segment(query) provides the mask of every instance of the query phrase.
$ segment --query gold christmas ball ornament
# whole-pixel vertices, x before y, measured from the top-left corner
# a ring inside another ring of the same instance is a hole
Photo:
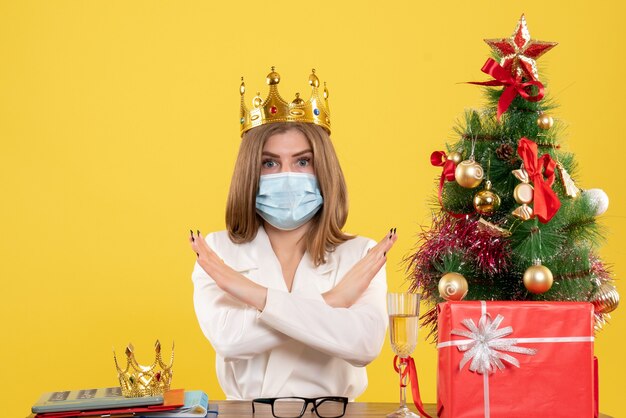
[[[542,265],[540,261],[537,261],[534,265],[528,268],[524,273],[523,280],[524,285],[528,291],[534,294],[539,294],[544,293],[550,289],[553,283],[553,276],[551,271],[546,267]]]
[[[470,159],[460,162],[457,166],[455,170],[455,179],[459,185],[465,188],[473,188],[477,187],[481,183],[483,179],[484,173],[482,166],[471,158]]]
[[[491,182],[487,180],[485,189],[480,191],[474,196],[473,203],[475,210],[482,215],[489,216],[493,215],[497,211],[500,206],[501,201],[499,196],[492,191],[491,190]]]
[[[462,160],[462,154],[459,152],[451,152],[447,157],[448,160],[453,161],[455,165],[459,164]]]
[[[548,114],[541,114],[537,120],[537,124],[540,129],[547,130],[553,127],[554,121],[553,117]]]
[[[443,275],[439,281],[438,288],[439,293],[442,298],[449,301],[460,301],[465,297],[468,291],[468,284],[464,276],[458,273],[451,272]]]
[[[605,314],[609,313],[613,311],[618,307],[619,301],[619,294],[616,288],[612,285],[608,283],[603,283],[605,284],[600,285],[592,297],[591,301],[594,306],[595,312],[601,314]]]

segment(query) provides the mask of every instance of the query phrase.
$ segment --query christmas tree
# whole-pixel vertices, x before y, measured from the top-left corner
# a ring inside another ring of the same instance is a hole
[[[431,163],[443,170],[437,184],[437,201],[432,227],[419,233],[418,250],[407,259],[412,291],[421,291],[424,299],[433,306],[422,317],[422,321],[436,337],[437,312],[435,304],[448,300],[508,300],[589,301],[594,304],[597,331],[601,328],[620,299],[610,273],[597,254],[604,234],[597,218],[608,209],[608,196],[600,189],[581,190],[576,184],[576,162],[573,154],[563,150],[559,142],[564,125],[552,116],[556,105],[545,95],[545,87],[540,80],[535,60],[557,44],[531,39],[523,14],[510,38],[484,40],[492,49],[495,59],[489,58],[481,70],[494,80],[470,83],[486,86],[487,108],[467,111],[455,129],[456,143],[447,144],[447,151],[432,152]]]

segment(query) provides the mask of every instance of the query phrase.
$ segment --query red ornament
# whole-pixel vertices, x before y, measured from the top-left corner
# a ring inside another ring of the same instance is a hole
[[[277,112],[277,108],[274,106],[273,105],[270,109],[270,113],[272,114],[276,114]]]
[[[535,60],[558,44],[555,42],[549,42],[539,41],[531,39],[524,15],[522,15],[515,30],[510,38],[492,39],[486,39],[485,41],[495,52],[501,56],[500,65],[510,72],[513,76],[520,77],[524,76],[531,80],[538,80],[538,74]]]

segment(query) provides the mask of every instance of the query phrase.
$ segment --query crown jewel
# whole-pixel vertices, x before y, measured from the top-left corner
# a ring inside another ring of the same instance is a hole
[[[170,364],[166,365],[162,360],[161,355],[161,346],[158,339],[155,344],[155,361],[149,366],[139,365],[135,358],[133,345],[129,343],[125,351],[127,362],[125,369],[121,369],[119,365],[114,351],[114,360],[118,375],[122,393],[126,397],[136,397],[160,395],[169,390],[172,377],[172,369],[174,357],[174,344],[172,348]]]
[[[330,115],[328,103],[328,91],[325,83],[321,95],[319,90],[320,82],[313,69],[308,81],[312,91],[310,98],[306,102],[297,92],[295,99],[290,102],[284,100],[280,95],[277,87],[280,81],[280,76],[272,66],[271,71],[267,76],[266,81],[269,86],[269,95],[263,100],[258,91],[251,103],[251,108],[247,107],[245,101],[245,84],[242,76],[240,88],[241,102],[240,117],[241,135],[254,127],[275,122],[302,122],[316,124],[324,128],[330,134]]]

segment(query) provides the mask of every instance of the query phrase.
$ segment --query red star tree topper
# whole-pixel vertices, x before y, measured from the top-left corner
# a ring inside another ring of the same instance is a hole
[[[517,25],[515,30],[510,38],[492,39],[487,39],[483,40],[501,57],[500,65],[510,72],[514,77],[525,77],[530,80],[538,80],[538,74],[535,60],[552,48],[558,44],[555,42],[547,42],[531,39],[524,15],[522,15]]]

